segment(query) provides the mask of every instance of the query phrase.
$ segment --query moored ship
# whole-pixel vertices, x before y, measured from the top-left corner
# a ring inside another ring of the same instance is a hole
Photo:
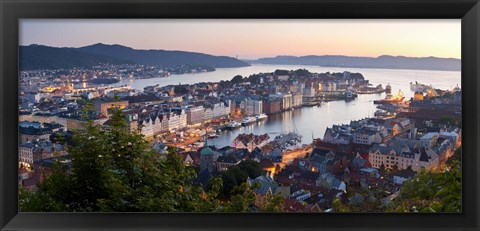
[[[234,121],[230,122],[226,127],[228,129],[232,129],[237,128],[241,126],[241,123]]]
[[[268,118],[269,117],[265,114],[264,113],[260,114],[255,116],[255,117],[257,121],[263,120]]]
[[[244,126],[246,126],[253,123],[257,121],[258,120],[254,117],[247,117],[240,123]]]
[[[411,82],[410,83],[410,87],[411,91],[420,92],[425,92],[432,87],[424,84],[418,83],[416,80],[415,83]]]

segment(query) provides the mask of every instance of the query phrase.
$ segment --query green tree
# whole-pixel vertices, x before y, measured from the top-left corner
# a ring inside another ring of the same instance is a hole
[[[95,125],[90,118],[91,107],[87,107],[82,117],[86,120],[82,129],[75,131],[72,145],[66,145],[71,159],[71,168],[59,161],[55,162],[52,167],[52,174],[46,177],[44,181],[38,185],[38,190],[33,193],[20,188],[20,211],[25,212],[41,211],[45,212],[58,211],[98,212],[102,211],[129,212],[206,212],[229,211],[236,212],[249,211],[249,207],[255,200],[255,195],[252,188],[245,182],[248,177],[256,177],[262,172],[257,162],[245,162],[228,172],[227,176],[231,177],[233,197],[222,204],[219,199],[222,189],[228,183],[228,178],[220,177],[215,177],[210,180],[208,190],[204,191],[200,185],[195,184],[196,174],[195,170],[184,165],[181,156],[176,154],[175,148],[170,147],[165,157],[161,156],[150,147],[141,134],[128,132],[125,116],[120,110],[114,110],[108,126]],[[282,200],[273,197],[268,211],[276,211]]]
[[[268,197],[267,203],[263,212],[283,212],[284,210],[284,199],[281,195],[277,194],[276,194],[269,198]]]
[[[281,70],[279,69],[274,71],[274,75],[289,75],[290,72],[287,70]]]
[[[450,126],[456,125],[457,124],[457,120],[454,117],[450,116],[442,116],[439,120],[440,123],[443,124]]]
[[[247,160],[239,163],[238,165],[230,167],[229,169],[221,174],[223,180],[222,197],[229,198],[232,194],[235,187],[240,185],[246,182],[247,178],[251,178],[252,179],[256,178],[262,174],[263,170],[258,162],[251,160]]]
[[[211,192],[203,192],[202,188],[193,184],[193,180],[196,176],[195,171],[184,166],[179,155],[176,155],[174,149],[169,150],[167,157],[163,159],[150,147],[140,134],[128,134],[125,117],[121,111],[115,110],[111,118],[110,126],[102,126],[94,125],[90,119],[85,123],[83,129],[75,132],[74,139],[75,144],[67,147],[72,160],[72,169],[68,170],[65,166],[59,163],[53,169],[53,173],[40,184],[38,191],[33,193],[20,191],[21,197],[20,205],[22,211],[131,211],[196,211],[205,210],[212,211],[219,205],[215,198],[218,193],[221,182],[217,181]]]
[[[237,84],[242,82],[243,81],[243,77],[241,75],[237,75],[235,76],[234,76],[230,82],[233,84]]]
[[[255,194],[252,187],[247,183],[245,182],[239,185],[234,187],[233,194],[231,200],[225,204],[223,212],[246,212],[250,211],[250,205],[252,205],[255,201]]]
[[[174,93],[181,94],[183,95],[184,94],[190,93],[189,92],[188,88],[184,86],[178,85],[179,86],[174,86]]]
[[[445,172],[428,172],[424,170],[420,171],[414,178],[404,183],[399,196],[391,206],[389,210],[397,212],[460,212],[462,207],[461,204],[462,199],[461,194],[461,163],[457,161],[452,161],[452,163],[448,164]]]
[[[344,205],[339,198],[335,198],[332,202],[332,211],[335,212],[351,212],[351,210],[348,205]]]
[[[52,169],[56,174],[46,178],[43,183],[39,185],[38,191],[43,193],[30,192],[23,188],[19,188],[19,202],[20,206],[19,208],[21,212],[42,211],[60,212],[67,211],[72,211],[68,204],[63,203],[63,201],[73,199],[69,193],[74,185],[68,179],[67,171],[64,165],[62,165],[58,162],[53,164]]]

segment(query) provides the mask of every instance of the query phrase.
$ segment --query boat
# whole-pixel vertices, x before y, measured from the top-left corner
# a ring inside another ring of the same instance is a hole
[[[432,87],[424,84],[421,84],[416,81],[415,82],[415,83],[410,82],[410,87],[411,91],[420,92],[425,92]]]
[[[386,98],[381,100],[374,100],[374,104],[387,104],[396,103],[400,103],[404,100],[405,96],[403,94],[401,90],[399,90],[397,94],[393,96],[394,95],[388,94],[387,94]]]
[[[377,110],[374,114],[375,117],[383,118],[394,117],[395,115],[395,113],[384,110]]]
[[[257,121],[258,120],[254,117],[247,117],[240,123],[244,126],[246,126],[253,123]]]
[[[386,89],[383,89],[382,85],[380,84],[375,87],[368,85],[370,86],[363,87],[359,89],[357,89],[354,91],[358,94],[369,94],[382,93],[386,91]],[[390,85],[387,85],[387,89],[388,87]]]
[[[226,127],[228,129],[232,129],[237,128],[241,126],[241,123],[234,121],[230,122]]]
[[[346,91],[345,94],[345,100],[347,100],[347,101],[355,99],[357,96],[358,98],[358,94],[353,92],[354,91]]]
[[[211,132],[213,133],[208,134],[208,139],[218,138],[219,137],[215,132]]]
[[[257,121],[263,120],[268,118],[268,116],[264,113],[260,114],[255,116],[255,117]]]

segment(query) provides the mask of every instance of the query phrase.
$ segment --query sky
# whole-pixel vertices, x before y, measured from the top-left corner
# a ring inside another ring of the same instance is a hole
[[[385,55],[416,57],[424,57],[461,58],[461,19],[409,20],[396,20],[374,19],[370,20],[348,19],[337,20],[315,19],[302,20],[298,19],[240,20],[210,19],[204,20],[150,19],[23,19],[20,22],[20,45],[38,44],[57,47],[81,47],[98,43],[111,44],[119,44],[137,49],[181,50],[249,59],[287,55],[301,56],[306,55],[340,55],[374,57]]]

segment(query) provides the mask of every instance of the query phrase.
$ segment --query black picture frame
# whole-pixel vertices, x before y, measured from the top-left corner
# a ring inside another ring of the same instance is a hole
[[[479,154],[480,71],[480,5],[478,0],[309,0],[296,1],[266,0],[226,1],[208,0],[197,1],[187,0],[140,1],[74,0],[67,1],[47,0],[0,0],[1,39],[0,89],[0,227],[4,230],[117,230],[225,230],[363,230],[479,230]],[[22,18],[254,18],[358,18],[381,19],[393,18],[404,19],[422,19],[461,18],[462,47],[461,52],[462,66],[463,148],[463,213],[417,214],[412,213],[352,214],[325,213],[321,214],[248,214],[226,213],[222,214],[160,213],[18,213],[17,153],[18,103],[18,21]]]

